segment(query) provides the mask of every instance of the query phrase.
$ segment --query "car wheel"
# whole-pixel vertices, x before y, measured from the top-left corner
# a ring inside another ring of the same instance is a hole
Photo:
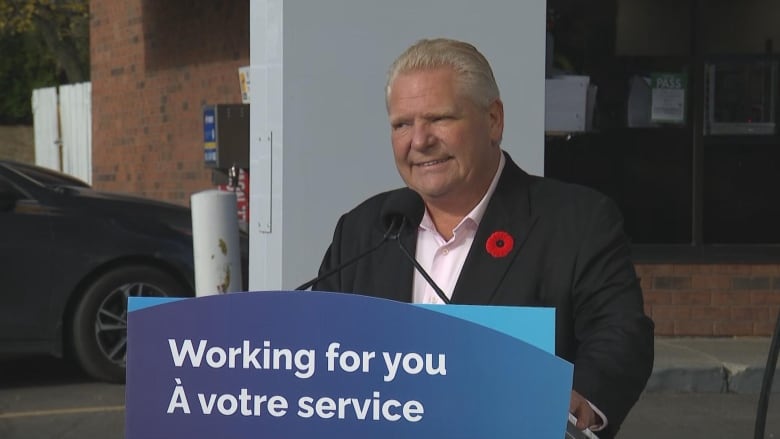
[[[89,375],[100,380],[120,383],[125,381],[127,334],[127,298],[131,296],[145,296],[158,297],[187,295],[188,290],[171,276],[163,271],[149,266],[130,266],[114,270],[103,275],[86,288],[75,308],[71,329],[73,354],[83,370]]]

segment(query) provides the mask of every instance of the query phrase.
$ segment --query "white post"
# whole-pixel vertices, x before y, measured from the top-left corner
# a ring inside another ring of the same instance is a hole
[[[191,195],[192,225],[196,297],[240,291],[242,287],[242,279],[236,195],[232,192],[213,190],[207,190]]]

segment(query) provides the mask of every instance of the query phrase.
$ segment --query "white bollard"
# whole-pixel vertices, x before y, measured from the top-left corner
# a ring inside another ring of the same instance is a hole
[[[195,275],[195,292],[197,297],[240,291],[242,287],[242,280],[236,195],[232,192],[213,190],[207,190],[191,195],[193,248]]]

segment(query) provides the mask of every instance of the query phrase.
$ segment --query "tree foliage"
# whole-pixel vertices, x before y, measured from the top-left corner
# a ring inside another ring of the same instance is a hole
[[[30,124],[32,120],[31,98],[32,90],[48,86],[57,85],[58,81],[56,64],[44,46],[30,33],[10,35],[0,38],[0,81],[3,85],[3,90],[0,96],[0,124]]]
[[[34,88],[89,81],[89,0],[0,0],[0,75],[4,90],[0,99],[0,123],[27,123],[31,119],[30,100]]]
[[[0,34],[18,34],[30,32],[42,39],[70,83],[81,82],[88,79],[89,10],[88,0],[0,0]]]

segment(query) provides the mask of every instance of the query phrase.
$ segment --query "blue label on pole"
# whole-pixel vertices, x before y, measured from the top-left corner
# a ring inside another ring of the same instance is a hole
[[[167,302],[145,298],[129,298],[126,433],[127,439],[180,437],[197,438],[300,438],[323,437],[356,438],[473,438],[564,437],[572,379],[572,365],[501,330],[493,328],[463,318],[424,307],[355,295],[308,292],[257,292],[213,296]],[[549,320],[550,311],[516,307],[518,322],[541,311],[540,321]],[[501,326],[512,320],[504,314]]]
[[[211,106],[206,106],[203,110],[204,145],[205,144],[216,142],[216,120],[215,107]]]
[[[207,106],[203,108],[203,119],[204,141],[204,162],[209,163],[217,163],[217,147],[216,124],[216,115],[214,106]]]

